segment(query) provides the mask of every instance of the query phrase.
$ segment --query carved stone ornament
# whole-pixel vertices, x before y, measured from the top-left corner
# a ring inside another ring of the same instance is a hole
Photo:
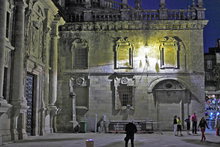
[[[76,84],[79,86],[83,86],[83,85],[85,82],[85,78],[83,77],[78,77],[76,80]]]
[[[85,76],[76,77],[78,76],[74,77],[72,77],[71,80],[71,86],[74,87],[83,87],[87,86],[87,80]]]
[[[122,77],[121,80],[121,84],[126,84],[127,86],[129,79],[126,77]]]

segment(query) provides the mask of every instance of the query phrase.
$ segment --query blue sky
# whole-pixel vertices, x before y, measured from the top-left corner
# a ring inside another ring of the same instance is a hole
[[[206,11],[206,19],[210,20],[209,21],[208,25],[205,27],[204,32],[204,48],[205,52],[207,52],[209,47],[215,47],[216,45],[217,39],[220,38],[220,0],[203,0],[204,2],[204,6],[207,10]],[[167,6],[168,8],[173,9],[177,9],[182,8],[186,9],[188,5],[190,5],[192,4],[192,0],[166,0]],[[146,9],[158,9],[160,0],[142,0],[143,4],[143,7]],[[134,0],[129,0],[129,2],[132,6],[134,1]]]

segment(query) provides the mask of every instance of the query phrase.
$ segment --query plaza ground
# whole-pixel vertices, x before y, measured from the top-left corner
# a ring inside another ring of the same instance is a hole
[[[64,133],[57,133],[53,134],[49,134],[44,136],[42,136],[29,137],[25,140],[13,142],[8,142],[3,144],[3,147],[86,147],[85,141],[88,139],[93,139],[94,141],[94,147],[122,147],[124,146],[124,142],[123,140],[125,136],[125,134],[94,133],[80,133],[76,134]],[[201,136],[200,132],[196,135],[187,135],[186,132],[183,132],[183,136],[173,136],[173,132],[155,132],[151,134],[135,134],[135,147],[220,147],[220,138],[219,136],[215,136],[215,132],[213,131],[207,131],[206,134],[207,138],[206,142],[201,142],[200,140]],[[129,145],[130,147],[130,143],[129,141]]]

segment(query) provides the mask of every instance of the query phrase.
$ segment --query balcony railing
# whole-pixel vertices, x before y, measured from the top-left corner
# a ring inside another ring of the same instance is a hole
[[[91,21],[89,22],[98,21],[121,21],[128,20],[126,21],[137,20],[143,21],[154,20],[197,20],[205,19],[205,8],[201,7],[198,8],[194,6],[195,7],[189,7],[186,9],[168,9],[164,8],[147,10],[143,9],[136,9],[132,7],[113,0],[102,0],[100,1],[96,0],[92,0],[91,3],[91,8],[95,8],[95,9],[81,9],[83,10],[78,9],[77,11],[72,11],[69,13],[67,13],[67,21],[70,22],[78,22]],[[97,10],[96,7],[98,8]]]

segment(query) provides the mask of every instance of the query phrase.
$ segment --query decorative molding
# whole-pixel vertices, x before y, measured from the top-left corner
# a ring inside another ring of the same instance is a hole
[[[189,21],[181,20],[153,20],[149,21],[127,21],[111,22],[107,21],[101,22],[83,22],[67,23],[64,25],[60,27],[60,31],[107,31],[129,30],[200,30],[204,28],[207,25],[208,21],[206,20],[187,20]]]

